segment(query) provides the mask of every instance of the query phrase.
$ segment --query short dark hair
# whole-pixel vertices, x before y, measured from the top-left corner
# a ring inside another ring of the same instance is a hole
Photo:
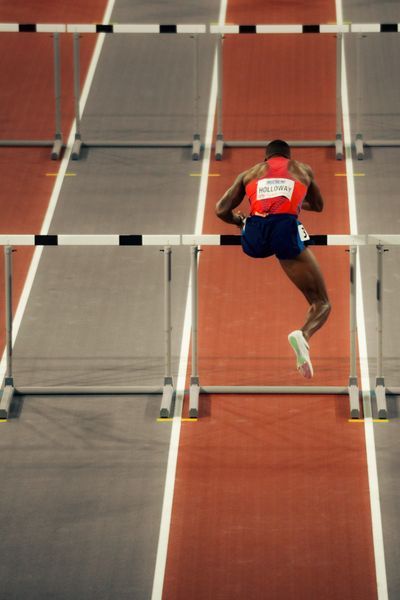
[[[287,158],[291,158],[291,153],[290,146],[284,140],[277,139],[268,143],[266,147],[266,151],[265,155],[267,159],[275,155],[283,156]]]

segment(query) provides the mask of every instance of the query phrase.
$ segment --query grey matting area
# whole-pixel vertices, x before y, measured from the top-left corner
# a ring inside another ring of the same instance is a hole
[[[358,41],[359,53],[357,58],[357,40],[355,36],[347,42],[346,49],[351,117],[351,126],[353,138],[359,127],[365,138],[400,139],[400,79],[398,71],[398,61],[400,54],[400,34],[376,34],[363,37]],[[398,190],[400,155],[400,148],[373,148],[367,148],[364,162],[354,160],[354,171],[364,175],[355,177],[357,217],[359,231],[363,233],[400,233],[400,207]],[[400,575],[398,567],[400,559],[400,488],[398,475],[400,464],[400,449],[399,398],[388,397],[389,423],[375,424],[374,429],[376,447],[389,599],[394,600],[400,597]],[[400,281],[399,270],[400,248],[390,247],[384,257],[383,303],[384,307],[384,366],[385,384],[400,387],[399,362],[400,323],[398,305],[400,294]],[[377,348],[376,325],[376,248],[362,248],[360,254],[370,379],[372,389],[375,384]],[[396,23],[400,21],[400,3],[387,0],[356,1],[344,0],[343,7],[345,20],[360,22]]]
[[[158,407],[158,399],[141,397],[87,397],[37,397],[24,399],[20,417],[1,424],[0,434],[2,487],[0,503],[2,517],[0,577],[1,581],[0,597],[5,600],[40,599],[147,598],[151,596],[152,571],[156,554],[162,486],[165,474],[165,457],[168,447],[168,426],[157,422],[154,417]]]
[[[0,510],[3,525],[0,540],[1,600],[110,600],[148,600],[151,596],[169,446],[171,423],[157,423],[161,396],[98,397],[78,396],[16,398],[9,421],[1,424],[0,446],[2,487]],[[14,370],[16,385],[161,385],[163,381],[163,257],[158,247],[58,247],[44,250],[15,346]],[[194,228],[200,178],[189,175],[202,169],[192,161],[190,149],[87,148],[79,162],[70,162],[67,170],[76,174],[64,181],[51,227],[52,233],[191,233]],[[192,137],[193,89],[193,39],[175,36],[158,39],[114,34],[106,38],[82,120],[83,134],[110,139],[120,136],[161,139],[171,135]],[[169,3],[117,2],[111,22],[210,22],[218,19],[219,2]],[[176,379],[188,285],[190,254],[188,248],[173,252],[173,374]],[[208,35],[201,43],[200,69],[199,132],[204,139],[215,43]]]

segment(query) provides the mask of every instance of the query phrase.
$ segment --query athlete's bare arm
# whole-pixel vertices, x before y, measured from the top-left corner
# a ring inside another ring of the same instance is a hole
[[[322,195],[318,186],[315,182],[314,177],[313,171],[309,166],[302,163],[297,163],[299,167],[304,173],[308,182],[304,181],[308,187],[307,193],[303,201],[301,208],[305,210],[319,212],[323,210],[324,203]]]
[[[235,212],[232,211],[240,205],[246,193],[245,191],[245,187],[248,182],[255,177],[259,176],[258,173],[265,169],[265,163],[261,163],[238,175],[238,176],[232,185],[224,194],[217,203],[216,208],[216,215],[225,222],[242,227],[244,222],[245,216],[241,211]]]
[[[312,180],[308,188],[307,194],[303,201],[301,208],[305,210],[318,212],[322,212],[324,204],[323,198],[321,194],[320,190],[314,180]]]
[[[238,212],[234,214],[233,209],[240,205],[245,195],[245,186],[243,181],[244,173],[241,173],[230,187],[219,200],[216,206],[216,213],[219,218],[225,222],[239,226],[243,225],[244,215]]]

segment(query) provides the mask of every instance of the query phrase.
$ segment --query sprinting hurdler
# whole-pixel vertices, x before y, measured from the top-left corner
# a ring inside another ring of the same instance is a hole
[[[323,210],[323,199],[310,167],[291,158],[290,146],[284,140],[274,140],[267,145],[264,162],[257,164],[239,175],[231,186],[216,204],[216,215],[224,221],[239,226],[242,231],[241,240],[243,251],[252,258],[263,258],[276,255],[285,273],[304,295],[310,305],[305,323],[301,329],[293,331],[288,335],[289,342],[296,354],[298,371],[305,377],[310,379],[313,375],[313,369],[309,354],[308,339],[327,321],[331,308],[323,276],[316,259],[311,251],[304,243],[309,237],[298,216],[301,209],[318,212]],[[251,206],[247,217],[241,212],[232,212],[240,205],[246,195]]]

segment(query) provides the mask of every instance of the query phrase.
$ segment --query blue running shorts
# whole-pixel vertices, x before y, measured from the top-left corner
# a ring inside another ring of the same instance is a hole
[[[246,219],[245,226],[242,231],[241,242],[243,251],[252,258],[265,258],[274,255],[279,259],[292,259],[299,255],[305,248],[305,243],[301,240],[298,228],[301,224],[295,215],[287,214],[274,214],[263,217],[254,215]]]

